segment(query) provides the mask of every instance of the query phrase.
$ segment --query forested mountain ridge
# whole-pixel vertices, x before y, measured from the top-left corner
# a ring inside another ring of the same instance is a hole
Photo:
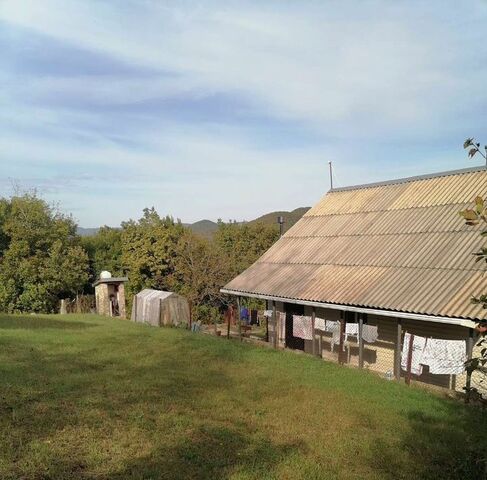
[[[308,211],[310,207],[300,207],[291,211],[277,211],[268,213],[248,222],[245,221],[237,223],[263,223],[267,225],[276,225],[278,216],[284,216],[284,229],[287,230],[292,226]],[[197,234],[209,238],[218,230],[218,223],[210,220],[204,219],[191,224],[187,223],[183,224]],[[78,227],[77,232],[81,237],[96,235],[99,229],[97,228],[88,228]]]

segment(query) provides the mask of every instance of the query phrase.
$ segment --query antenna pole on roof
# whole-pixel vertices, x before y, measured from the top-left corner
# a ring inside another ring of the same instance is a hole
[[[333,177],[332,166],[332,162],[330,161],[327,163],[329,164],[329,168],[330,184],[330,189],[333,190]]]

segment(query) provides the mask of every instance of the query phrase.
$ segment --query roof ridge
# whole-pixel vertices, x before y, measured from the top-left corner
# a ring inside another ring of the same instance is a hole
[[[418,270],[452,271],[471,272],[483,272],[482,267],[476,269],[472,268],[436,267],[417,266],[397,265],[376,265],[372,264],[344,263],[326,263],[304,262],[274,262],[258,259],[255,263],[256,264],[287,265],[301,265],[323,267],[323,266],[344,267],[355,267],[374,268],[395,269]]]
[[[329,190],[329,193],[362,189],[406,183],[440,177],[471,173],[482,171],[487,171],[487,167],[484,165],[480,166],[470,167],[448,171],[446,171],[400,178],[396,179],[349,186],[333,188]]]

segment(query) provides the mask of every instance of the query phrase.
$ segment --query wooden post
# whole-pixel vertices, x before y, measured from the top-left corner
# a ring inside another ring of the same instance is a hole
[[[189,323],[188,327],[191,332],[192,328],[192,301],[190,301],[188,302],[189,306]]]
[[[240,297],[237,297],[237,301],[238,315],[238,323],[239,337],[240,341],[242,341],[242,337],[241,320],[241,304]]]
[[[313,306],[312,309],[311,321],[312,325],[312,355],[314,356],[316,355],[315,336],[315,327],[316,311],[316,307]]]
[[[346,321],[346,312],[345,312],[342,317],[342,318],[340,322],[340,339],[339,346],[338,359],[339,363],[345,363],[343,359],[344,353],[343,355],[344,349],[344,340]]]
[[[414,335],[411,334],[410,337],[409,343],[409,347],[407,359],[407,365],[406,384],[410,386],[411,376],[412,359],[413,349]]]
[[[364,361],[363,360],[363,345],[364,347],[363,340],[363,314],[355,314],[358,315],[359,321],[358,335],[359,353],[359,368],[362,369]]]
[[[233,305],[229,305],[228,307],[227,314],[227,339],[231,338],[230,337],[230,328],[231,320],[233,316]]]
[[[278,332],[277,325],[277,319],[276,302],[274,301],[272,301],[273,319],[273,324],[274,324],[273,328],[273,332],[274,338],[273,337],[274,348],[278,349],[277,348],[278,344],[278,340],[277,336]]]
[[[159,326],[164,326],[164,322],[163,307],[163,303],[162,299],[159,299]]]
[[[394,357],[395,376],[397,381],[400,381],[401,377],[401,359],[402,347],[401,343],[402,339],[402,320],[398,318],[397,323],[397,333],[395,346]]]
[[[472,369],[468,367],[467,371],[465,389],[465,403],[469,403],[471,396],[471,383]],[[467,359],[470,360],[472,359],[474,343],[474,329],[470,328],[469,331],[469,336],[467,342]]]

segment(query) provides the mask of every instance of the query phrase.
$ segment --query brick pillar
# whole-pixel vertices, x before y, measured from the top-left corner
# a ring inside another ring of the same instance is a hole
[[[110,316],[109,294],[108,293],[108,284],[102,283],[95,287],[96,306],[96,310],[97,314],[101,315]]]
[[[124,285],[122,282],[118,287],[118,300],[119,306],[120,318],[125,319],[126,319],[126,307],[125,292]]]

